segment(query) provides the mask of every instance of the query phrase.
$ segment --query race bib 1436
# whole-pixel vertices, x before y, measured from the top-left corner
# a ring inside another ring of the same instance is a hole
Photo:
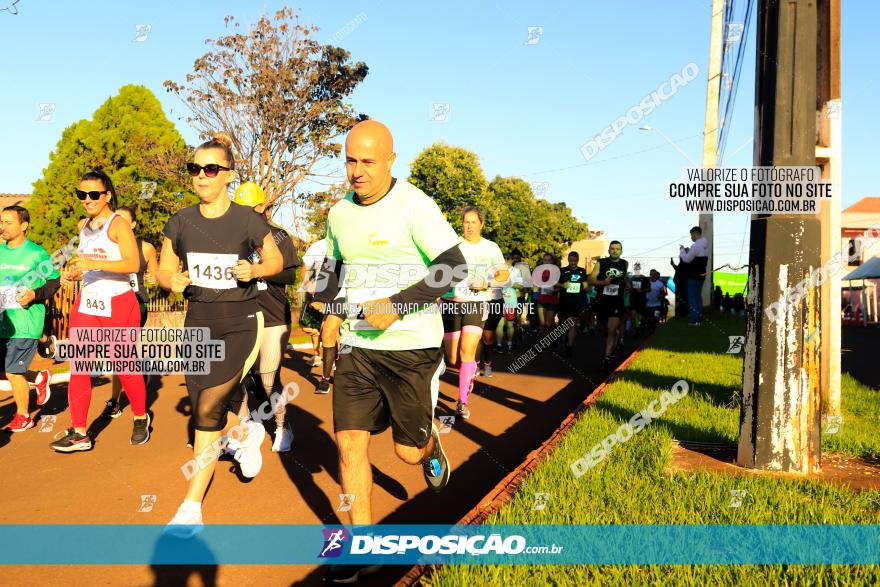
[[[237,282],[233,273],[233,269],[238,259],[237,254],[195,253],[191,252],[187,254],[187,266],[192,285],[200,287],[215,289],[233,289],[237,287]]]

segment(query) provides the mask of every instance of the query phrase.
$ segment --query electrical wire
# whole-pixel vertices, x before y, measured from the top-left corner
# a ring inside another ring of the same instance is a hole
[[[718,137],[718,162],[722,161],[733,116],[733,110],[736,99],[740,77],[741,69],[751,23],[751,17],[755,3],[754,0],[747,0],[743,22],[743,32],[739,41],[739,45],[736,59],[733,67],[731,89],[728,93],[723,114],[720,119],[724,121],[723,127],[720,124],[720,131]],[[731,8],[729,19],[733,18],[734,10]],[[725,31],[727,28],[727,24],[732,24],[728,21],[725,25]]]

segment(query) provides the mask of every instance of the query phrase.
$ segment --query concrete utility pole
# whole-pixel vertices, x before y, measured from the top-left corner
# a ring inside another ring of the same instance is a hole
[[[818,85],[819,101],[816,108],[820,111],[816,152],[816,164],[822,168],[822,177],[833,184],[834,198],[821,202],[820,216],[822,229],[821,256],[823,263],[841,252],[841,203],[842,199],[841,178],[842,115],[840,85],[840,0],[818,0],[819,23],[818,30]],[[841,279],[844,272],[838,272],[821,284],[821,318],[822,340],[820,357],[822,410],[823,416],[839,416],[841,400]]]
[[[712,0],[712,19],[711,24],[709,61],[702,161],[702,168],[713,168],[717,166],[718,126],[718,121],[721,75],[721,65],[723,50],[723,20],[725,0]],[[704,306],[711,306],[714,278],[712,271],[714,259],[714,228],[713,213],[698,214],[698,224],[702,230],[702,236],[706,239],[709,246],[709,257],[707,267],[708,274],[703,287],[702,297]]]
[[[820,292],[814,287],[804,287],[804,296],[792,303],[781,305],[775,315],[764,311],[820,266],[820,226],[818,217],[802,215],[752,215],[750,239],[748,314],[737,464],[745,467],[806,473],[820,469],[821,449],[820,392],[819,388]],[[817,83],[817,7],[815,1],[758,0],[757,31],[755,135],[755,166],[815,166]]]

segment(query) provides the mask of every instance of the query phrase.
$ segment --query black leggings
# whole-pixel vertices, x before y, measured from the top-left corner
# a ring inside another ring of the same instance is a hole
[[[190,303],[185,320],[185,327],[209,327],[211,341],[221,340],[225,343],[224,360],[211,362],[209,373],[199,375],[186,375],[185,379],[191,404],[194,429],[202,431],[221,431],[225,428],[230,401],[239,389],[243,374],[247,373],[256,360],[263,327],[263,316],[254,300],[240,302],[204,303]]]

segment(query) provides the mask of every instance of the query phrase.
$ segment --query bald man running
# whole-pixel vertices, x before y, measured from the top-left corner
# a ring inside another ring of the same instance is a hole
[[[438,391],[436,381],[442,371],[443,324],[436,300],[451,287],[451,267],[465,266],[466,261],[458,246],[461,240],[446,221],[436,203],[416,187],[392,177],[391,170],[396,158],[391,133],[383,124],[369,119],[356,125],[347,136],[345,146],[346,172],[353,191],[332,207],[328,215],[325,275],[332,264],[344,266],[343,280],[349,311],[341,332],[342,340],[352,347],[352,352],[340,355],[337,364],[333,398],[334,429],[338,446],[342,492],[354,495],[350,515],[352,525],[371,524],[372,475],[368,451],[371,436],[391,427],[396,455],[407,464],[420,465],[430,490],[441,491],[448,483],[450,470],[433,417]],[[352,582],[375,567],[334,566],[327,575],[331,582]],[[330,302],[337,293],[328,288],[317,299]],[[440,273],[439,266],[450,267]]]

